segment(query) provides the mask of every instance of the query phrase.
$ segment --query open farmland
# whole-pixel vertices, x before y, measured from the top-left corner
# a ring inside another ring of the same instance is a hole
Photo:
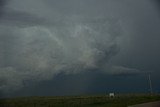
[[[23,97],[3,99],[0,100],[0,107],[126,107],[130,105],[138,104],[143,103],[155,101],[159,101],[160,100],[160,96],[159,95],[155,95],[149,96],[151,95],[137,94],[133,94],[131,95],[117,95],[116,97],[112,98],[111,98],[108,96],[103,95],[91,96],[68,96],[50,97]]]

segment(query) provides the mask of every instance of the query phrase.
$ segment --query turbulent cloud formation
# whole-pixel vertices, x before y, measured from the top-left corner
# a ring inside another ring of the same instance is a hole
[[[3,58],[1,61],[1,89],[6,88],[13,86],[17,87],[17,85],[22,85],[26,81],[38,81],[50,79],[55,75],[60,72],[69,73],[75,73],[83,71],[86,71],[94,69],[99,69],[106,64],[110,57],[116,54],[119,50],[117,46],[118,38],[122,32],[119,27],[120,27],[119,23],[111,20],[94,19],[89,22],[84,22],[86,23],[76,21],[76,22],[67,21],[59,26],[48,27],[44,26],[33,26],[22,28],[18,28],[16,27],[10,31],[8,35],[4,35],[1,40],[2,45],[1,50],[4,52],[1,52],[1,58]],[[118,30],[114,33],[110,32],[111,28],[112,29]],[[9,29],[8,27],[5,29]]]
[[[90,71],[101,71],[105,72],[109,74],[114,74],[137,73],[141,72],[140,70],[133,68],[111,65],[107,62],[120,51],[122,46],[126,47],[127,44],[125,44],[127,39],[126,34],[126,25],[130,20],[128,21],[129,16],[125,16],[124,12],[125,8],[122,8],[121,13],[109,6],[108,2],[118,8],[119,1],[103,0],[98,4],[93,0],[93,4],[90,0],[86,1],[86,0],[79,1],[81,0],[69,0],[67,3],[65,0],[61,1],[55,0],[51,1],[47,0],[46,1],[40,0],[12,0],[5,4],[0,0],[0,30],[1,28],[0,37],[0,90],[5,91],[15,90],[27,85],[31,82],[34,82],[52,79],[55,76],[60,73],[64,73],[66,74],[83,72]],[[129,3],[124,0],[122,3],[126,5]],[[124,20],[126,21],[124,24]]]

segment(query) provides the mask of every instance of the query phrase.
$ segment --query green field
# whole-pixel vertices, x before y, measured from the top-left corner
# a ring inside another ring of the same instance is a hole
[[[50,97],[21,97],[17,98],[3,99],[0,100],[0,107],[127,107],[128,105],[132,105],[146,102],[159,101],[160,99],[160,95],[155,95],[149,96],[151,95],[137,94],[131,94],[129,95],[116,95],[116,97],[115,98],[111,98],[105,95],[89,96],[72,96]]]

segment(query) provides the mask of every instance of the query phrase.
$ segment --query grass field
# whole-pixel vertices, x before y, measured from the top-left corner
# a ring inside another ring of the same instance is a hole
[[[0,102],[0,107],[127,107],[128,105],[132,105],[146,102],[159,101],[160,99],[160,95],[151,95],[153,96],[142,94],[131,94],[129,95],[116,95],[116,97],[114,98],[109,98],[109,97],[105,95],[89,96],[68,96],[60,97],[23,97],[7,99],[1,99]]]

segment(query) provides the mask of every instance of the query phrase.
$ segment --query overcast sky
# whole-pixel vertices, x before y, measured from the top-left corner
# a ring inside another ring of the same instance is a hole
[[[100,93],[110,92],[114,91],[118,93],[125,92],[149,92],[147,76],[150,73],[153,83],[153,90],[156,92],[160,92],[159,82],[160,70],[160,29],[160,4],[158,0],[0,0],[0,92],[1,96],[19,96],[42,95],[72,95]]]

